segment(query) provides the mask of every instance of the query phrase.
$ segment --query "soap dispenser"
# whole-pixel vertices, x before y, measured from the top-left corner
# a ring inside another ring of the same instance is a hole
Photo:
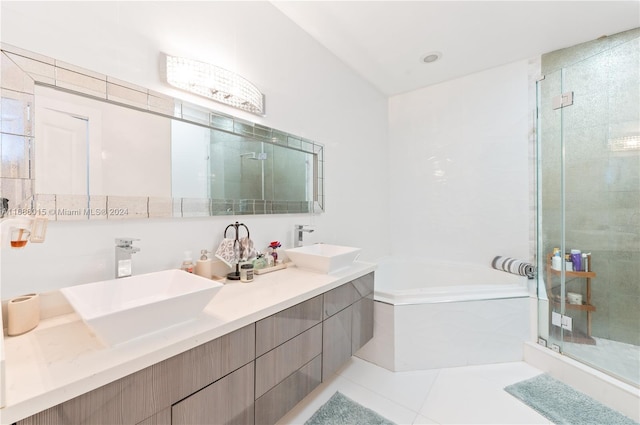
[[[204,249],[201,252],[201,257],[196,263],[195,269],[195,273],[200,276],[210,279],[212,278],[212,260],[207,256],[210,252]]]

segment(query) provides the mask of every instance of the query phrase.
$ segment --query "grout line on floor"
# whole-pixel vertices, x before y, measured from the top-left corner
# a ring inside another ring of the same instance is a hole
[[[421,402],[420,407],[417,411],[413,408],[397,400],[391,398],[377,391],[376,388],[370,388],[360,383],[355,381],[347,376],[343,375],[343,371],[349,367],[347,365],[339,370],[337,374],[348,381],[359,386],[359,387],[364,388],[387,400],[412,412],[414,412],[420,415],[420,410],[425,404],[442,369],[433,369],[437,370],[437,374],[433,382],[424,398]],[[399,372],[391,371],[381,366],[375,364],[366,360],[358,358],[358,361],[361,361],[373,367],[381,368],[393,374],[402,373],[406,372]],[[417,417],[414,418],[414,422]]]
[[[380,393],[374,389],[363,385],[351,379],[346,376],[339,374],[341,378],[359,387],[376,394],[378,396],[402,408],[412,412],[417,415],[420,414],[413,409],[403,404],[402,404],[397,401],[390,398],[385,395]],[[364,406],[367,407],[372,408],[374,407],[368,406]],[[362,404],[364,403],[359,403]]]

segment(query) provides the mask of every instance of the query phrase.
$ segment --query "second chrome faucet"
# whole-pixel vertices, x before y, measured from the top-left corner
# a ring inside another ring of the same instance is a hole
[[[310,227],[303,225],[297,224],[295,225],[294,226],[294,247],[301,247],[303,244],[303,235],[305,232],[310,233],[314,232],[314,229],[308,228]]]

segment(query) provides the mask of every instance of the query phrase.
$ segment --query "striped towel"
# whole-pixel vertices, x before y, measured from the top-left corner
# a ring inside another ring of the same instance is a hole
[[[496,256],[493,260],[491,264],[493,268],[499,270],[518,275],[526,276],[530,279],[535,279],[536,268],[532,264],[518,260],[513,258],[500,256]]]

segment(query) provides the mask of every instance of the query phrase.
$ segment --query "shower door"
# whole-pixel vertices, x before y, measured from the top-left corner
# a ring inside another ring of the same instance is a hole
[[[640,39],[636,38],[595,54],[581,61],[549,73],[538,84],[538,242],[540,317],[540,334],[551,346],[565,354],[635,385],[640,386],[640,228]],[[581,252],[570,261],[564,257],[573,250]],[[552,260],[556,247],[560,258]]]

